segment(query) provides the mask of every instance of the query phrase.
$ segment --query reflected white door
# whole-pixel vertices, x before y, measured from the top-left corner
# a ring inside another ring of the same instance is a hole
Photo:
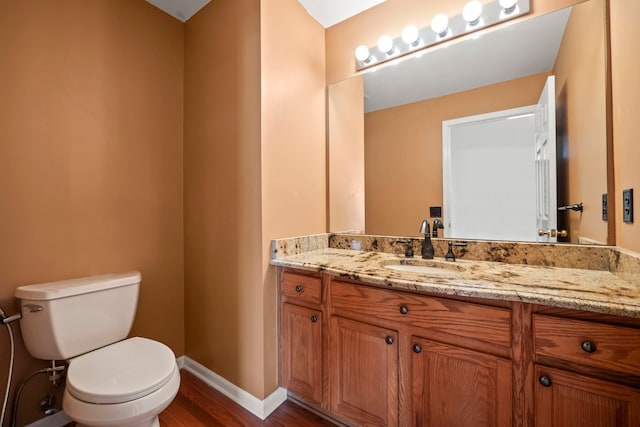
[[[557,242],[557,215],[556,174],[556,132],[555,109],[555,76],[549,76],[537,105],[535,124],[535,162],[536,184],[536,221],[538,232],[537,240],[541,242]]]
[[[534,156],[535,113],[537,105],[443,121],[443,206],[444,234],[445,238],[464,239],[512,240],[535,242],[537,234],[536,223],[536,188]]]

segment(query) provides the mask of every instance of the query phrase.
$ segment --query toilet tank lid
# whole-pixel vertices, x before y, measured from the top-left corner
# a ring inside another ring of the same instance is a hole
[[[99,275],[65,280],[45,283],[21,286],[16,289],[15,294],[16,298],[27,300],[52,300],[87,293],[125,286],[140,283],[141,279],[141,275],[137,270],[124,273]]]

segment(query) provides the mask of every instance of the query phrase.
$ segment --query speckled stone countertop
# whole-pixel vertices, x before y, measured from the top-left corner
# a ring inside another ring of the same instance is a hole
[[[574,245],[549,245],[495,242],[467,242],[467,248],[455,248],[458,258],[454,264],[443,259],[447,242],[442,239],[434,240],[437,257],[433,260],[421,260],[418,240],[414,259],[403,257],[402,245],[395,247],[398,237],[351,235],[318,235],[273,241],[273,265],[323,272],[360,281],[377,286],[441,294],[524,302],[640,318],[640,256],[617,248]],[[389,265],[416,265],[427,272],[397,271]],[[375,248],[370,245],[373,238],[376,242]],[[347,249],[343,246],[355,247],[359,250]]]

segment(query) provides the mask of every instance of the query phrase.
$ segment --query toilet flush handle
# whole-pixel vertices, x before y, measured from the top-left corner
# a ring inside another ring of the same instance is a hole
[[[28,308],[30,312],[34,313],[35,312],[43,311],[44,309],[41,305],[33,304],[25,304],[24,303],[23,308]]]

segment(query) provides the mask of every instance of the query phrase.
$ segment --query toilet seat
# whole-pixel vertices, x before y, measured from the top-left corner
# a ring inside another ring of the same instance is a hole
[[[156,391],[168,382],[174,374],[176,367],[175,355],[166,345],[146,338],[134,337],[116,343],[87,353],[70,360],[67,375],[66,389],[69,394],[81,401],[94,404],[114,404],[126,402],[138,399]]]

